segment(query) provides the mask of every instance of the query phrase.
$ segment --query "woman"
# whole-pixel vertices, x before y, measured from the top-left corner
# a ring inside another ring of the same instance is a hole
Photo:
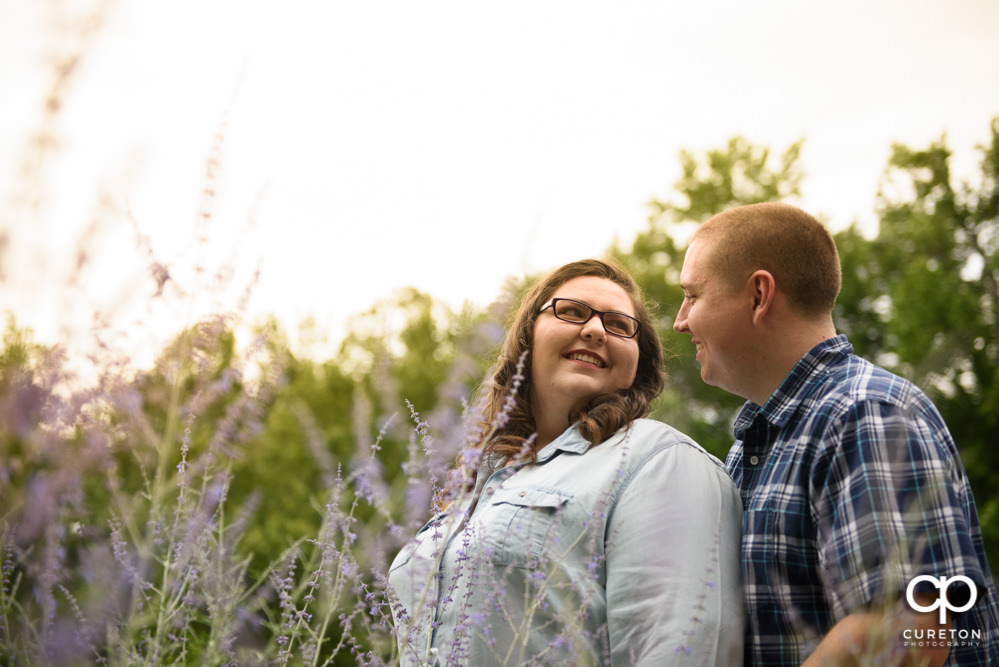
[[[624,270],[612,262],[585,260],[558,268],[526,293],[507,337],[486,400],[481,462],[469,493],[433,519],[394,560],[389,580],[398,598],[395,613],[402,665],[644,665],[703,664],[730,667],[742,663],[743,616],[739,586],[740,498],[720,462],[673,428],[644,418],[665,382],[660,341],[636,284]]]

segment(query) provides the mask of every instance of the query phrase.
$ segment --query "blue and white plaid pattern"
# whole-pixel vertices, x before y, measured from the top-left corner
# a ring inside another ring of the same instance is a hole
[[[746,666],[775,667],[800,664],[839,620],[873,602],[904,594],[909,581],[917,575],[970,577],[978,587],[978,601],[970,611],[954,616],[949,665],[999,665],[999,624],[995,588],[988,565],[972,493],[954,443],[940,415],[923,392],[910,383],[858,357],[844,336],[821,343],[801,360],[764,407],[747,402],[735,422],[735,442],[726,463],[740,491],[745,508],[742,565],[747,604]],[[907,638],[895,638],[902,647]]]

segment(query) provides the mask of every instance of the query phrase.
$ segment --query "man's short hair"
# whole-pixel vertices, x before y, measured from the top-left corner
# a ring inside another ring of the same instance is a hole
[[[838,253],[832,237],[824,225],[807,212],[788,204],[773,202],[748,205],[731,209],[712,217],[697,229],[693,238],[715,241],[708,263],[709,267],[732,287],[740,286],[756,271],[762,269],[772,273],[778,286],[787,296],[791,306],[807,317],[831,314],[841,287],[841,268]]]

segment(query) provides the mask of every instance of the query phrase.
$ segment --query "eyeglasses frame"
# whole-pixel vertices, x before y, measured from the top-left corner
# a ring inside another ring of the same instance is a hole
[[[637,337],[641,329],[641,322],[636,318],[617,311],[601,311],[594,308],[584,302],[569,298],[557,297],[549,300],[538,311],[539,314],[551,307],[552,313],[558,320],[577,325],[582,326],[591,320],[594,316],[598,316],[600,320],[605,332],[609,335],[624,339],[633,339]],[[557,314],[555,306],[557,301],[568,301],[582,306],[590,310],[590,315],[585,320],[578,322],[564,319]],[[615,333],[607,329],[604,316],[608,314],[612,314],[624,317],[634,321],[636,325],[635,333],[630,336]]]

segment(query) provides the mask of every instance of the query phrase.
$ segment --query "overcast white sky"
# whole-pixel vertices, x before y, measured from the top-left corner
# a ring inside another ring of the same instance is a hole
[[[923,148],[946,133],[958,173],[971,174],[999,102],[999,4],[993,0],[819,1],[783,0],[471,2],[389,1],[117,0],[73,80],[55,127],[60,143],[44,170],[45,206],[36,214],[9,214],[0,303],[48,341],[63,327],[86,325],[94,308],[116,312],[115,326],[126,332],[143,326],[173,333],[192,315],[178,305],[156,322],[126,306],[156,291],[134,231],[148,238],[155,257],[169,266],[175,282],[166,289],[194,289],[193,265],[232,266],[232,290],[215,299],[203,277],[194,311],[231,307],[257,267],[262,272],[249,300],[248,317],[277,314],[291,331],[308,314],[335,340],[349,315],[365,310],[398,287],[414,286],[456,307],[466,300],[486,305],[507,277],[602,253],[615,238],[627,241],[646,224],[648,200],[668,195],[678,174],[677,152],[721,147],[735,134],[780,152],[797,139],[806,139],[802,162],[807,173],[801,205],[841,229],[855,219],[872,224],[874,196],[893,141]],[[0,0],[0,204],[12,201],[24,139],[36,128],[50,74],[43,59],[48,49],[67,46],[45,5],[87,8],[89,2],[40,3]],[[204,231],[197,228],[208,155],[224,118],[225,137],[212,217]],[[74,289],[66,287],[77,243],[90,237],[91,259]],[[84,232],[94,219],[102,221],[95,233]]]

